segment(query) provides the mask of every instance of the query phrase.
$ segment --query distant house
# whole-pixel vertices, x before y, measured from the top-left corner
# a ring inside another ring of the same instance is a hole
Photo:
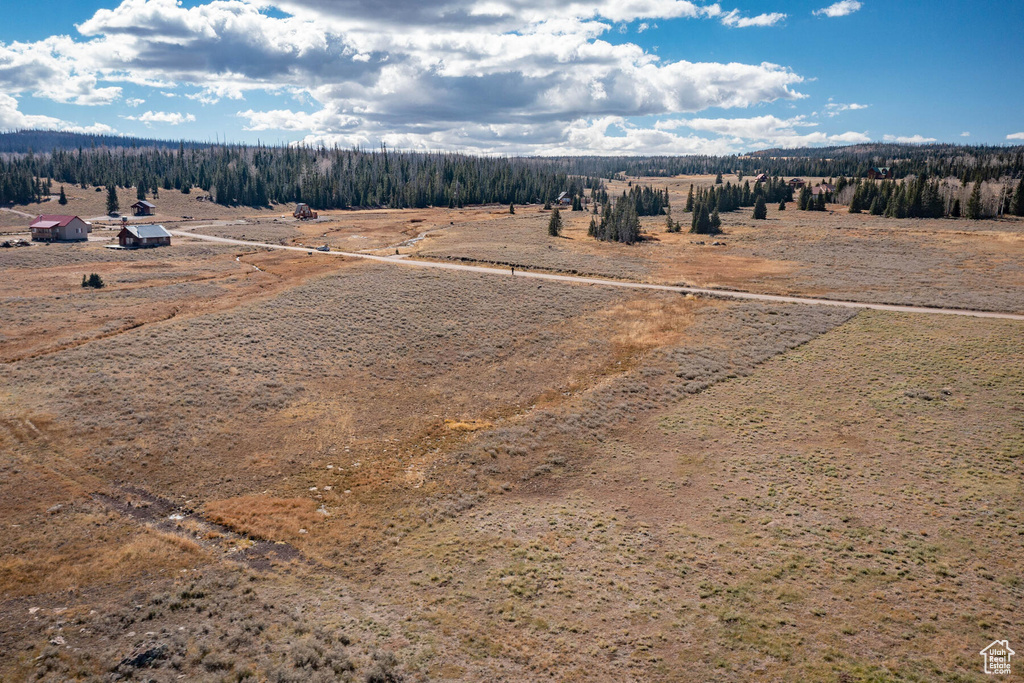
[[[795,189],[802,188],[806,185],[806,181],[800,178],[793,178],[788,181],[788,185]]]
[[[91,230],[91,225],[76,216],[60,215],[39,215],[30,226],[31,236],[32,241],[52,242],[61,241],[86,241]]]
[[[765,182],[768,180],[768,176],[766,174],[762,173],[757,175],[755,179],[755,183],[761,182]]]
[[[871,167],[868,172],[867,179],[876,180],[892,179],[893,175],[891,167]]]
[[[152,216],[155,209],[155,205],[145,200],[140,200],[131,206],[134,216]]]
[[[568,205],[572,203],[572,196],[566,191],[559,194],[557,199],[557,203],[563,205]]]
[[[123,248],[131,249],[164,246],[171,246],[171,234],[161,225],[130,225],[124,224],[118,235],[119,245]]]
[[[812,195],[816,196],[823,193],[827,196],[835,192],[835,186],[828,183],[822,183],[817,185],[811,189]]]

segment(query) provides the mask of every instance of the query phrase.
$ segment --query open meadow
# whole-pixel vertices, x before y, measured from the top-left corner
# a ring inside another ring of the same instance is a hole
[[[747,209],[722,215],[724,234],[711,238],[687,234],[686,191],[714,181],[705,177],[633,180],[667,187],[683,233],[666,233],[664,217],[643,217],[644,239],[632,246],[588,238],[589,212],[563,211],[563,236],[547,236],[549,213],[537,205],[323,212],[317,221],[294,221],[290,206],[227,208],[164,190],[151,220],[174,230],[306,249],[287,251],[174,236],[172,247],[135,251],[110,250],[114,221],[96,221],[90,242],[0,249],[0,669],[0,681],[526,681],[982,681],[981,648],[1022,632],[1024,529],[1024,321],[725,299],[513,277],[511,269],[834,299],[1024,314],[1024,220],[902,220],[769,206],[768,221],[753,221]],[[104,212],[101,192],[68,187],[69,205],[13,207],[28,214],[70,212],[93,220]],[[335,251],[495,267],[484,273],[423,268],[314,252],[322,244]],[[26,218],[0,211],[3,232],[25,232]],[[82,276],[101,274],[103,289],[82,288]]]

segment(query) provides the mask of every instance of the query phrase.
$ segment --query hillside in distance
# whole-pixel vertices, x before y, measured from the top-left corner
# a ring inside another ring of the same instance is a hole
[[[65,150],[86,149],[103,147],[110,148],[143,148],[176,149],[182,146],[189,149],[208,147],[211,143],[192,141],[129,137],[114,135],[100,135],[51,130],[19,130],[8,132],[0,132],[0,153],[26,154],[30,152],[38,153],[56,150]]]

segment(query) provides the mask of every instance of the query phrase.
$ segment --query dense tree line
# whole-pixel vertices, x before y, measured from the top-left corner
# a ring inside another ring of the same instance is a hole
[[[28,153],[63,149],[67,150],[83,148],[112,147],[177,149],[181,144],[187,148],[200,147],[209,147],[210,143],[190,141],[180,141],[77,133],[47,130],[21,130],[19,131],[0,133],[0,154],[9,153]]]
[[[975,220],[1005,215],[1024,216],[1024,176],[1015,183],[977,181],[963,185],[957,181],[944,181],[922,174],[901,182],[887,181],[880,182],[857,179],[848,184],[851,189],[842,203],[848,204],[850,213],[864,213],[898,219],[923,218],[963,217]]]
[[[0,203],[30,203],[47,193],[37,178],[50,178],[59,183],[100,186],[138,187],[140,197],[163,190],[190,193],[196,187],[223,205],[265,206],[272,203],[306,202],[318,208],[460,206],[495,202],[520,204],[550,201],[566,190],[575,197],[603,186],[599,178],[571,178],[558,165],[541,159],[493,158],[441,153],[397,153],[383,148],[377,152],[301,147],[226,146],[188,147],[181,143],[176,150],[149,148],[87,148],[0,157]]]
[[[932,177],[957,177],[964,183],[991,180],[1008,176],[1016,178],[1024,174],[1024,146],[970,146],[946,144],[914,145],[892,144],[864,144],[842,147],[832,147],[765,150],[744,155],[718,156],[693,155],[685,156],[618,157],[572,157],[551,159],[565,164],[565,170],[571,174],[598,176],[609,179],[618,176],[645,176],[664,177],[682,175],[709,175],[738,173],[742,176],[764,173],[768,176],[865,177],[871,167],[889,167],[896,178],[925,174]]]
[[[968,215],[968,188],[981,184],[975,204],[981,216],[1024,212],[1024,197],[1011,185],[992,191],[992,183],[1024,178],[1024,147],[878,144],[791,150],[768,150],[741,156],[511,158],[484,158],[459,154],[348,150],[302,147],[231,146],[86,135],[48,131],[22,131],[0,134],[0,203],[30,204],[50,195],[50,182],[97,186],[136,187],[139,199],[162,191],[205,192],[220,204],[262,206],[272,203],[306,202],[318,208],[460,206],[464,204],[552,202],[562,191],[568,192],[574,209],[581,210],[588,190],[591,202],[608,207],[609,199],[601,179],[620,175],[739,174],[740,180],[717,185],[705,196],[688,198],[687,211],[706,204],[710,215],[754,205],[760,195],[769,203],[792,201],[792,193],[781,178],[796,175],[863,178],[871,166],[890,166],[895,178],[910,182],[856,183],[860,194],[836,191],[842,202],[858,203],[858,209],[901,218],[936,215],[935,188],[942,198],[943,215]],[[649,188],[632,188],[630,195],[636,215],[657,215],[668,210],[667,196]],[[742,176],[765,172],[771,180],[752,187]],[[961,189],[951,190],[941,179],[957,178]]]

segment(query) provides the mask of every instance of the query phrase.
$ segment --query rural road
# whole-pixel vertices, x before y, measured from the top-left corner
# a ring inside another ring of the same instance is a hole
[[[31,214],[27,213],[17,210],[4,207],[0,208],[0,212],[1,211],[9,212],[21,216],[34,219],[36,218],[36,215]]]
[[[1024,314],[968,310],[964,309],[873,303],[757,293],[684,286],[649,284],[590,277],[563,275],[523,271],[516,271],[513,276],[551,281],[635,289],[664,291],[724,298],[876,310],[909,313],[940,314],[1024,321]],[[509,276],[511,271],[502,268],[476,266],[411,259],[407,257],[383,256],[338,251],[322,252],[303,247],[264,243],[204,235],[180,230],[168,230],[172,235],[193,238],[215,242],[262,248],[308,252],[325,256],[338,256],[363,259],[413,267],[430,268]]]

